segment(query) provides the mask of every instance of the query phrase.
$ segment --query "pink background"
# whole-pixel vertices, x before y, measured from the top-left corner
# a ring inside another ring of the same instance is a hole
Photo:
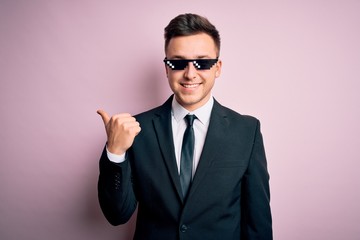
[[[105,141],[105,134],[100,117],[95,112],[102,107],[110,113],[129,112],[134,114],[160,104],[167,99],[170,93],[163,67],[163,29],[170,19],[181,13],[192,12],[206,16],[219,28],[222,38],[223,72],[214,89],[214,96],[223,104],[239,112],[256,116],[261,120],[271,177],[271,186],[274,235],[276,240],[328,239],[360,239],[360,183],[358,175],[360,167],[360,118],[360,0],[253,1],[96,1],[22,1],[0,0],[0,150],[0,239],[54,240],[73,239],[132,239],[135,217],[126,225],[114,228],[107,223],[98,206],[97,195],[98,160]]]

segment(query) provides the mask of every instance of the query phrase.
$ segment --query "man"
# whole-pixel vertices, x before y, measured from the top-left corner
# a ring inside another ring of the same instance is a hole
[[[272,224],[270,207],[269,178],[259,121],[253,117],[241,115],[220,105],[212,96],[211,92],[216,78],[220,76],[222,63],[219,59],[220,39],[218,31],[206,18],[193,14],[182,14],[173,19],[165,29],[165,61],[166,72],[170,87],[174,93],[163,105],[133,117],[128,113],[115,115],[110,118],[105,111],[98,111],[104,122],[108,138],[106,146],[100,160],[100,173],[98,186],[99,202],[105,216],[111,224],[116,225],[126,223],[138,205],[138,213],[134,239],[158,240],[163,239],[167,240],[186,239],[192,240],[272,239]]]

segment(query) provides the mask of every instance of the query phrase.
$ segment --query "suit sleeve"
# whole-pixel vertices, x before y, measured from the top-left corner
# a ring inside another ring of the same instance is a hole
[[[128,159],[121,163],[115,163],[110,161],[107,156],[106,150],[105,148],[100,159],[100,171],[98,183],[98,195],[100,206],[107,220],[113,225],[117,225],[125,223],[130,219],[136,208],[137,202],[134,193],[132,184],[131,173],[131,169]]]
[[[270,240],[273,238],[272,233],[272,220],[270,206],[269,174],[267,168],[267,164],[262,136],[260,129],[260,122],[257,120],[252,152],[251,155],[248,168],[243,179],[242,194],[242,227],[243,239],[254,240],[252,239]]]

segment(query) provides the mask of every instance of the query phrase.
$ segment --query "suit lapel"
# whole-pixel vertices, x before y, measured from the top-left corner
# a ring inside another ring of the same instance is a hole
[[[213,160],[215,156],[219,153],[220,149],[217,148],[220,142],[226,137],[228,129],[228,122],[222,106],[216,101],[214,101],[214,104],[210,119],[208,130],[203,149],[195,175],[190,190],[189,195],[189,199],[193,193],[196,192],[196,188],[200,185],[202,180],[207,173],[207,169]]]
[[[160,109],[161,109],[153,120],[153,123],[160,149],[162,153],[163,159],[168,170],[172,181],[178,194],[180,199],[182,199],[181,187],[180,182],[176,160],[173,139],[171,121],[171,107],[172,97],[170,97],[164,104]]]
[[[200,185],[202,180],[207,173],[207,169],[215,157],[220,151],[217,147],[219,142],[221,142],[226,137],[228,129],[228,123],[225,112],[224,113],[223,108],[215,99],[210,119],[209,126],[203,149],[195,175],[190,190],[188,198],[191,198],[192,193],[196,192],[196,188]],[[176,160],[173,139],[171,121],[171,107],[172,97],[170,97],[164,104],[156,115],[153,120],[154,129],[156,133],[158,142],[161,150],[163,159],[167,168],[180,200],[183,200],[182,195],[180,181]]]

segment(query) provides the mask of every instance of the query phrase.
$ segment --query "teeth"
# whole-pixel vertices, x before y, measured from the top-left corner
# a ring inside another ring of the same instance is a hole
[[[182,84],[183,87],[188,88],[193,88],[198,86],[200,84]]]

